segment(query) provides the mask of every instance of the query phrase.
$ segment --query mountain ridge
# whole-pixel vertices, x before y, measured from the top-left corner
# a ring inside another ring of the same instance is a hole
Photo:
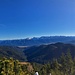
[[[75,36],[43,36],[41,37],[36,37],[23,39],[11,40],[2,40],[0,41],[0,45],[13,46],[31,46],[45,44],[49,44],[59,42],[68,43],[75,44],[74,40],[75,42]]]
[[[70,51],[73,58],[75,57],[75,45],[70,44],[66,44],[58,42],[58,43],[46,45],[35,46],[31,47],[24,51],[25,55],[26,55],[29,62],[33,62],[42,63],[46,63],[53,60],[53,57],[55,59],[59,59],[59,58],[62,54],[62,53],[66,54],[69,50]]]
[[[11,58],[17,59],[24,62],[25,61],[30,62],[45,63],[46,63],[53,60],[54,58],[57,59],[62,55],[62,53],[66,54],[69,49],[70,51],[73,59],[75,56],[75,45],[71,44],[67,44],[59,42],[58,43],[45,45],[36,46],[26,47],[25,48],[23,47],[7,46],[0,46],[0,57],[4,57],[8,58],[13,57]]]

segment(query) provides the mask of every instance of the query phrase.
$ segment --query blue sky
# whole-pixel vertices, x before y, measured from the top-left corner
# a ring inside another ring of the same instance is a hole
[[[37,36],[52,35],[75,35],[75,0],[0,0],[0,39],[5,39],[22,38]]]

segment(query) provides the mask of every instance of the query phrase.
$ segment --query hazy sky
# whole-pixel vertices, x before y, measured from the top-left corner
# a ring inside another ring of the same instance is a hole
[[[0,39],[4,39],[21,38],[30,37],[37,36],[50,35],[48,36],[53,35],[75,35],[75,0],[0,0]]]

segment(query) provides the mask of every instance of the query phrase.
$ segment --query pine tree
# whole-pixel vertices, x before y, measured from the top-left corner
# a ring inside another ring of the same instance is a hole
[[[69,49],[66,55],[66,60],[67,66],[66,64],[68,75],[72,75],[73,71],[73,64],[74,66],[73,60],[71,54]]]

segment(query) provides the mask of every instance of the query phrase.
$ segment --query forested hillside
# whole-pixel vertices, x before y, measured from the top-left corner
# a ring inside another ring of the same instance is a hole
[[[38,75],[49,75],[51,73],[53,75],[75,75],[75,58],[72,58],[71,53],[70,55],[70,51],[69,50],[66,54],[62,53],[62,55],[58,58],[60,59],[52,59],[54,60],[45,64],[33,63],[25,62],[21,62],[17,60],[15,60],[12,58],[7,59],[7,58],[4,57],[0,59],[0,75],[34,75],[36,71],[40,74]]]
[[[23,49],[19,48],[20,47],[8,46],[0,46],[0,58],[5,57],[9,58],[12,57],[15,59],[17,59],[21,61],[26,61],[27,60],[25,54],[23,53]]]
[[[22,48],[13,46],[0,46],[0,58],[5,57],[9,58],[12,57],[14,58],[12,59],[18,59],[20,61],[24,61],[35,62],[42,63],[46,63],[50,61],[52,61],[53,57],[54,58],[58,59],[62,54],[62,53],[66,54],[69,49],[70,51],[73,59],[75,56],[75,45],[70,44],[58,43],[54,43],[56,44],[42,45],[38,46],[34,46],[26,48]]]
[[[10,46],[0,46],[0,75],[34,75],[37,70],[39,74],[40,75],[49,75],[51,73],[53,75],[75,75],[75,45],[69,44],[60,43],[56,43],[54,44],[45,45],[35,46],[29,47],[24,49],[24,48],[15,47],[13,46],[14,47]],[[24,62],[27,61],[29,62]],[[27,56],[27,60],[26,58]],[[11,58],[12,57],[14,58]],[[16,60],[17,59],[19,60]]]
[[[34,70],[39,72],[39,75],[51,75],[49,74],[54,75],[75,75],[75,58],[73,59],[69,51],[66,53],[66,56],[64,53],[60,56],[58,60],[57,59],[53,59],[53,61],[51,62],[47,62],[49,63],[43,65],[36,63],[31,64],[33,65]]]
[[[52,61],[53,58],[57,58],[58,59],[62,54],[62,53],[66,54],[69,49],[71,53],[73,58],[75,57],[75,45],[69,44],[60,43],[56,43],[54,44],[45,45],[35,46],[31,47],[24,51],[24,52],[27,57],[28,61],[33,62],[43,63],[47,63],[48,61]]]

